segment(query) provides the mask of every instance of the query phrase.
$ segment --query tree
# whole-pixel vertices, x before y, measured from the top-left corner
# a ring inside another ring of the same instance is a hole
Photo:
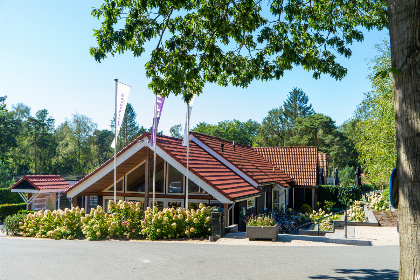
[[[74,114],[70,123],[69,122],[69,126],[73,135],[74,142],[76,150],[77,168],[77,172],[80,174],[87,172],[92,167],[91,160],[92,159],[90,147],[89,140],[97,126],[91,119],[86,116],[78,114]]]
[[[40,174],[50,174],[53,172],[52,159],[55,154],[56,144],[54,136],[55,124],[55,120],[51,117],[46,109],[36,111],[36,118],[39,124],[39,133],[37,141],[38,141],[36,145],[40,148],[39,159],[41,164],[40,169]]]
[[[283,113],[289,124],[289,129],[292,130],[295,123],[298,118],[302,117],[306,117],[315,113],[313,109],[311,104],[308,105],[309,98],[307,96],[302,90],[303,89],[293,88],[288,97],[285,101],[283,105]]]
[[[12,177],[11,174],[10,170],[7,167],[5,163],[1,160],[0,161],[0,189],[3,188],[10,188],[14,183],[15,182]]]
[[[138,137],[141,133],[146,130],[142,127],[140,129],[136,119],[137,116],[131,103],[127,103],[126,109],[122,123],[118,134],[117,145],[117,150],[121,150]],[[115,130],[115,117],[111,122],[111,126],[113,133]]]
[[[192,129],[193,131],[217,137],[230,141],[234,141],[241,144],[248,145],[252,145],[255,141],[257,134],[258,129],[260,125],[257,121],[249,120],[246,122],[241,122],[238,120],[233,120],[231,121],[220,121],[217,125],[213,125],[202,122]]]
[[[355,166],[357,161],[357,154],[353,143],[339,131],[335,125],[335,123],[330,117],[320,114],[315,114],[305,117],[297,118],[293,131],[294,136],[287,143],[288,146],[319,146],[319,151],[327,153],[331,168],[336,167],[342,168],[347,165],[351,166]]]
[[[339,177],[341,185],[342,186],[353,186],[355,181],[355,168],[352,167],[347,165],[343,168],[340,168],[339,171]]]
[[[15,115],[16,118],[21,120],[22,121],[26,121],[27,119],[30,115],[31,108],[28,106],[22,103],[18,103],[12,106],[12,111]]]
[[[283,107],[273,109],[268,112],[268,116],[264,118],[258,131],[256,140],[257,146],[268,146],[270,147],[285,146],[288,139],[288,132],[289,126],[287,121],[284,115]]]
[[[97,18],[103,20],[101,28],[95,32],[99,46],[91,48],[90,53],[99,61],[105,59],[107,53],[115,54],[130,50],[136,57],[145,52],[145,44],[156,38],[157,44],[146,67],[146,74],[151,80],[149,86],[155,94],[164,92],[164,96],[182,94],[186,102],[195,94],[200,94],[205,83],[212,82],[224,86],[228,84],[245,87],[255,79],[265,80],[278,79],[297,64],[312,72],[315,79],[325,72],[338,80],[346,74],[346,69],[336,61],[335,53],[349,58],[351,54],[350,46],[354,40],[363,41],[363,35],[359,27],[382,29],[386,27],[388,17],[391,39],[391,57],[395,100],[398,183],[400,187],[400,279],[417,279],[420,271],[420,241],[418,234],[420,227],[420,193],[418,183],[420,179],[420,157],[416,156],[420,148],[420,136],[417,131],[420,126],[420,92],[418,55],[420,46],[418,42],[419,2],[414,0],[389,0],[387,13],[386,1],[296,1],[270,1],[266,18],[262,13],[262,1],[184,1],[130,1],[108,1],[91,13]]]
[[[270,110],[267,117],[263,121],[258,132],[257,143],[260,146],[285,146],[287,141],[293,136],[293,128],[296,122],[299,117],[305,117],[314,114],[314,110],[312,109],[312,105],[308,104],[309,99],[301,89],[293,88],[290,92],[282,107]]]
[[[17,147],[17,137],[20,131],[21,127],[21,122],[15,118],[13,113],[9,112],[6,108],[6,104],[5,103],[7,96],[0,96],[0,160],[5,160],[3,161],[9,160],[7,156],[11,149]]]
[[[77,154],[77,146],[71,127],[70,121],[66,120],[66,121],[58,126],[55,132],[56,141],[57,141],[56,155],[54,159],[54,164],[56,169],[59,174],[72,174],[77,172],[78,163]]]
[[[180,124],[176,125],[175,125],[170,128],[170,133],[172,137],[181,138],[183,137],[181,130],[182,132],[182,125]]]
[[[98,130],[96,129],[93,134],[95,138],[95,144],[97,147],[97,153],[98,163],[101,164],[113,156],[113,152],[111,148],[111,144],[114,138],[114,133],[108,130]]]
[[[391,61],[389,45],[386,41],[382,46],[378,46],[379,55],[373,60],[374,64],[372,68],[373,72],[369,77],[373,90],[365,95],[365,99],[359,106],[355,114],[354,120],[355,126],[354,140],[358,151],[361,164],[365,171],[368,175],[368,179],[375,185],[383,185],[389,182],[389,178],[392,171],[395,167],[397,157],[396,142],[396,136],[394,104],[394,97],[392,89],[392,77],[391,72],[385,71],[391,67]]]

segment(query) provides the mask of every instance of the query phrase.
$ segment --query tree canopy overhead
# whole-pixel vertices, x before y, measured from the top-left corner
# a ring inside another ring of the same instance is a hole
[[[224,0],[168,1],[106,0],[100,7],[93,9],[92,15],[102,22],[100,28],[94,31],[98,45],[90,49],[91,55],[99,62],[106,58],[107,54],[113,55],[130,51],[136,56],[141,56],[146,50],[146,43],[155,43],[150,59],[146,64],[146,76],[152,79],[148,86],[156,93],[183,95],[184,101],[189,101],[193,94],[200,94],[206,82],[215,83],[224,86],[231,85],[245,87],[255,80],[280,79],[287,70],[291,70],[295,66],[301,66],[306,70],[313,72],[314,78],[319,78],[321,74],[327,74],[336,79],[342,79],[348,71],[337,60],[337,56],[351,57],[351,51],[349,46],[352,42],[364,40],[360,27],[383,29],[387,24],[386,1],[361,0],[357,1],[301,0],[246,1]]]

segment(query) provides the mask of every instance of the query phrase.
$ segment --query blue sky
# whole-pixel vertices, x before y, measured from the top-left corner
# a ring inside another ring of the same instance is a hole
[[[92,29],[98,29],[101,23],[91,16],[92,7],[99,7],[102,1],[73,0],[69,1],[36,1],[0,0],[0,96],[7,95],[7,103],[9,110],[13,104],[21,102],[31,107],[32,116],[37,110],[47,109],[58,125],[75,113],[86,115],[98,124],[98,129],[110,129],[109,125],[114,113],[115,78],[132,87],[129,100],[137,114],[139,124],[149,128],[152,123],[154,99],[152,91],[148,89],[144,67],[148,57],[135,58],[129,53],[108,58],[98,64],[89,53],[89,47],[96,45]],[[295,87],[301,88],[307,95],[316,112],[328,115],[339,125],[351,117],[356,107],[363,100],[363,93],[370,90],[368,61],[376,55],[375,45],[388,38],[388,30],[365,32],[365,42],[352,45],[353,56],[349,59],[339,59],[348,70],[348,74],[341,82],[326,76],[314,81],[312,74],[300,68],[295,68],[278,81],[262,82],[255,82],[247,89],[207,85],[201,95],[195,99],[191,120],[192,127],[201,121],[214,124],[220,121],[236,119],[242,121],[252,119],[261,122],[269,110],[282,105],[290,90]],[[185,123],[186,106],[180,97],[170,96],[165,102],[159,128],[168,134],[170,126]]]

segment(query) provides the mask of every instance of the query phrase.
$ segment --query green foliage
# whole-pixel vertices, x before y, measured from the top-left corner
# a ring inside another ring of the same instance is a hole
[[[307,204],[303,204],[301,207],[300,212],[305,213],[311,213],[313,211],[311,207]]]
[[[200,205],[201,207],[195,211],[194,209],[188,210],[180,208],[175,209],[173,208],[167,208],[160,211],[155,207],[154,211],[149,207],[145,213],[145,222],[142,231],[146,238],[152,240],[172,238],[193,237],[197,237],[201,238],[211,236],[211,207],[205,207],[204,205]]]
[[[182,125],[180,124],[176,125],[175,125],[170,128],[170,133],[172,137],[181,138],[184,136],[181,133],[182,129]]]
[[[390,47],[388,42],[384,42],[381,46],[377,46],[379,54],[373,60],[372,74],[369,77],[373,90],[365,95],[364,101],[359,105],[354,118],[357,122],[357,130],[354,141],[359,154],[359,159],[363,168],[367,174],[369,181],[376,185],[380,185],[388,182],[390,174],[395,167],[397,155],[396,144],[396,132],[393,89],[392,74],[389,70],[391,66]],[[378,75],[378,73],[384,73],[385,70],[386,75]]]
[[[361,201],[354,201],[350,206],[347,212],[348,220],[351,221],[363,222],[368,220],[367,219],[364,211],[363,202]]]
[[[336,207],[344,208],[351,204],[352,201],[360,200],[361,196],[360,189],[355,186],[342,186],[326,185],[322,185],[318,187],[318,201],[320,201],[319,206],[324,209],[326,205],[324,201],[334,202]]]
[[[317,113],[306,117],[298,118],[293,129],[294,136],[287,143],[288,146],[318,146],[320,152],[327,153],[331,166],[345,167],[348,164],[354,164],[357,158],[353,142],[348,139],[344,134],[339,131],[335,125],[335,123],[330,117]]]
[[[355,168],[347,165],[345,168],[343,168],[339,169],[339,176],[340,182],[342,186],[353,186],[355,182]]]
[[[314,230],[318,230],[318,220],[322,218],[319,222],[320,231],[331,231],[333,228],[333,222],[334,220],[338,220],[342,217],[339,214],[330,216],[331,215],[330,211],[325,211],[321,208],[317,211],[313,211],[310,215],[310,219],[315,223],[315,227]],[[328,217],[324,219],[322,219],[324,217]]]
[[[385,211],[389,209],[389,196],[388,197],[384,197],[383,194],[386,193],[385,191],[381,194],[367,195],[369,209],[370,208],[374,210]],[[389,194],[389,190],[388,189],[388,194]]]
[[[94,31],[94,35],[97,39],[97,46],[90,49],[91,55],[98,61],[104,60],[108,54],[114,55],[130,51],[137,57],[142,55],[151,42],[156,46],[145,66],[147,76],[150,80],[149,88],[155,93],[183,95],[185,101],[189,101],[193,95],[201,93],[205,83],[216,83],[222,86],[232,85],[246,87],[254,80],[264,80],[279,79],[294,66],[299,66],[308,71],[313,71],[313,78],[319,78],[321,74],[328,74],[337,79],[344,77],[347,71],[338,61],[336,55],[351,57],[351,50],[348,46],[355,41],[363,41],[363,35],[359,28],[363,27],[369,29],[376,28],[381,29],[387,27],[386,1],[315,1],[305,4],[300,1],[241,1],[237,2],[215,1],[129,1],[106,1],[98,8],[93,8],[92,15],[102,21],[99,29]]]
[[[19,133],[21,125],[21,122],[15,118],[14,114],[6,109],[6,105],[5,103],[7,96],[0,96],[0,160],[5,160],[8,153],[11,149],[17,147],[17,137]]]
[[[0,222],[2,222],[7,216],[16,214],[19,210],[23,210],[26,209],[26,203],[18,203],[16,204],[6,204],[0,205]]]
[[[114,238],[122,238],[126,239],[137,238],[137,239],[145,237],[152,240],[172,238],[191,237],[208,237],[211,233],[211,207],[206,207],[201,204],[199,209],[195,210],[191,210],[168,208],[158,211],[156,207],[154,212],[148,207],[144,217],[141,202],[130,202],[120,201],[117,203],[110,201],[108,207],[109,213],[105,213],[100,205],[96,209],[92,209],[90,214],[85,214],[85,210],[77,207],[70,209],[50,211],[48,210],[28,214],[21,224],[18,232],[24,236],[30,236],[43,238],[64,239],[71,239],[84,237],[88,240],[96,240]]]
[[[20,227],[23,223],[25,218],[26,218],[27,214],[18,214],[20,213],[12,215],[7,216],[4,220],[3,228],[6,233],[7,234],[14,235],[18,235],[20,231]]]
[[[144,127],[139,127],[139,126],[136,120],[137,115],[131,103],[127,103],[126,109],[117,138],[117,150],[121,150],[134,140],[146,130]],[[115,116],[111,122],[111,127],[113,133],[115,130]]]
[[[253,215],[246,220],[246,225],[249,226],[275,226],[276,224],[276,223],[272,215],[263,215],[253,216]]]
[[[293,88],[288,97],[283,104],[283,106],[278,108],[273,109],[268,112],[268,116],[264,118],[262,123],[258,131],[258,135],[257,142],[258,146],[269,146],[273,147],[280,146],[285,146],[293,135],[293,128],[298,118],[308,116],[314,114],[312,107],[308,102],[309,100],[306,94],[301,89]]]
[[[2,195],[6,195],[5,194],[1,194],[2,190],[1,189],[7,188],[7,189],[11,187],[15,182],[11,177],[11,175],[10,171],[4,162],[0,159],[0,204],[9,203],[7,202],[2,203]],[[17,192],[16,195],[18,195]]]
[[[18,193],[11,192],[9,188],[0,188],[0,205],[7,204],[13,204],[22,203],[23,201],[21,197],[20,197]]]
[[[217,125],[213,125],[202,122],[197,125],[192,129],[193,131],[217,137],[230,141],[234,141],[237,143],[247,145],[252,145],[255,141],[257,134],[258,129],[260,125],[257,121],[249,120],[246,122],[242,122],[238,120],[234,120],[232,121],[220,121]]]
[[[28,236],[40,238],[67,239],[74,239],[82,236],[81,223],[81,217],[85,215],[84,208],[80,209],[76,207],[71,209],[59,210],[49,211],[51,210],[41,210],[33,214],[28,214],[20,228],[20,234],[24,236]]]

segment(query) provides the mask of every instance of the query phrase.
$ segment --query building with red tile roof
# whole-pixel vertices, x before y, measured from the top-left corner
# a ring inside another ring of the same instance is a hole
[[[306,203],[310,205],[314,208],[316,204],[316,187],[323,182],[325,185],[328,165],[327,162],[327,154],[318,152],[318,147],[252,147],[255,151],[271,163],[294,179],[294,188],[293,192],[296,203],[292,202],[292,206],[299,209],[302,204]],[[308,188],[313,189],[308,191],[303,188]],[[321,167],[322,169],[322,177],[321,174]]]
[[[31,210],[49,209],[54,210],[56,207],[56,200],[60,195],[71,187],[60,175],[26,175],[12,186],[10,188],[11,192],[15,192],[19,193],[22,198],[27,204],[27,206],[31,205]]]
[[[286,206],[288,191],[294,180],[288,175],[265,159],[249,146],[241,145],[215,137],[197,133],[191,131],[188,176],[188,197],[189,207],[193,207],[193,203],[203,203],[215,205],[222,205],[228,214],[228,223],[244,224],[244,219],[250,215],[261,213],[271,210],[272,190],[277,194],[276,199]],[[117,199],[139,201],[151,206],[152,194],[153,148],[150,143],[150,133],[144,133],[118,153],[116,157]],[[155,199],[158,206],[163,207],[175,206],[184,207],[186,202],[187,150],[182,144],[182,139],[158,135],[156,142],[156,184]],[[113,157],[66,191],[67,196],[73,199],[74,204],[80,204],[76,197],[89,196],[98,196],[98,203],[106,208],[109,200],[113,199],[114,183]],[[223,151],[219,150],[223,145]]]

